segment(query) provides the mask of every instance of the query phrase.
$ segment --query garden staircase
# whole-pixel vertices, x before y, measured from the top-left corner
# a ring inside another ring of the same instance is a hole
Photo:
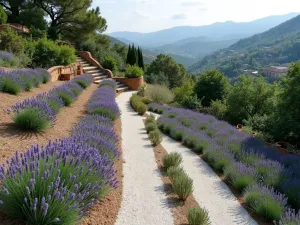
[[[105,74],[97,67],[92,65],[84,59],[82,57],[78,56],[77,57],[77,62],[79,62],[82,66],[85,74],[89,74],[93,75],[94,79],[94,83],[98,84],[103,80],[108,78],[106,74]],[[128,90],[128,88],[126,85],[119,83],[121,82],[116,82],[117,84],[117,92],[123,92]]]

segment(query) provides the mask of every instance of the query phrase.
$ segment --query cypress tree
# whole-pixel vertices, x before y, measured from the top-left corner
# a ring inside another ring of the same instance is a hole
[[[144,71],[144,64],[142,50],[139,46],[138,51],[138,63],[139,67],[143,69]]]
[[[132,65],[138,64],[137,63],[137,51],[133,43],[132,49],[131,64]]]
[[[131,53],[132,49],[131,51],[131,46],[129,43],[128,51],[127,55],[126,64],[132,64],[130,63],[131,61]]]

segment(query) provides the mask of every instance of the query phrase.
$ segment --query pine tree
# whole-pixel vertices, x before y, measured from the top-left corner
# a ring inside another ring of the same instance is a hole
[[[131,53],[132,49],[131,51],[131,46],[129,43],[128,51],[127,55],[126,64],[130,64],[131,60]]]

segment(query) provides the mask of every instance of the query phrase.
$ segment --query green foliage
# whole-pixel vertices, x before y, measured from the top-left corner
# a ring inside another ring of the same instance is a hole
[[[190,225],[210,225],[211,223],[209,218],[208,211],[206,209],[198,208],[189,208],[187,212],[187,216],[189,224]]]
[[[18,55],[24,52],[24,39],[20,36],[13,30],[8,26],[4,25],[1,32],[0,33],[0,50],[5,50],[14,54]]]
[[[147,116],[145,121],[146,125],[149,123],[155,123],[156,121],[155,116],[152,114],[151,114]]]
[[[164,156],[163,161],[163,167],[167,170],[168,168],[173,167],[171,166],[178,167],[182,162],[182,157],[179,153],[175,152],[176,153],[171,153]]]
[[[45,39],[39,39],[33,46],[34,48],[32,49],[32,45],[28,43],[28,51],[32,53],[33,63],[34,67],[39,67],[48,68],[57,65],[68,65],[76,61],[75,50],[75,49],[68,46],[60,46],[56,45],[53,41]]]
[[[275,138],[280,140],[284,139],[300,146],[300,123],[299,116],[300,108],[299,104],[300,94],[300,82],[299,84],[300,76],[300,60],[290,67],[288,72],[287,79],[282,82],[282,92],[279,96],[279,102],[274,115],[273,122],[272,126],[270,126],[270,132]]]
[[[150,122],[149,121],[146,125],[146,129],[147,133],[151,133],[149,132],[156,130],[157,128],[157,126],[155,122],[154,123]]]
[[[162,139],[161,133],[159,129],[156,129],[152,131],[149,134],[149,138],[153,146],[156,146],[161,143]]]
[[[146,81],[151,84],[155,84],[151,78],[153,74],[157,75],[159,74],[164,77],[164,80],[168,81],[169,88],[173,88],[178,87],[182,85],[185,77],[186,77],[186,70],[184,66],[180,64],[176,63],[172,57],[165,55],[161,54],[157,56],[157,57],[149,66],[146,73],[147,74],[146,78],[147,77]]]
[[[5,24],[7,21],[7,15],[4,10],[2,6],[0,6],[0,24]]]
[[[144,67],[144,62],[142,50],[139,46],[137,52],[138,60],[137,58],[138,66],[144,70],[145,66]]]
[[[143,103],[147,105],[153,102],[152,101],[152,100],[146,97],[143,97],[142,100]]]
[[[147,105],[142,102],[140,102],[137,107],[137,111],[140,116],[141,114],[141,116],[145,114],[147,110]]]
[[[194,104],[194,83],[191,81],[193,80],[185,80],[182,86],[177,87],[172,90],[175,96],[174,101],[184,108],[193,109],[197,108],[200,104],[196,96],[195,102],[196,100],[196,104]]]
[[[172,102],[174,98],[172,91],[165,86],[157,85],[148,85],[146,90],[145,92],[145,96],[148,98],[153,102],[161,104],[167,104]]]
[[[106,56],[102,62],[102,66],[106,69],[108,69],[112,71],[116,71],[118,70],[117,63],[115,58],[111,56]]]
[[[132,95],[131,99],[130,97],[130,102],[131,106],[134,110],[135,111],[137,112],[138,105],[142,103],[142,97],[141,97],[137,95]]]
[[[226,119],[227,109],[227,105],[225,104],[220,100],[216,100],[211,102],[211,106],[208,111],[209,113],[209,114],[213,115],[220,120],[224,120]]]
[[[167,174],[169,178],[172,181],[170,182],[174,182],[174,180],[182,174],[186,175],[184,174],[186,174],[182,167],[174,166],[172,166],[167,169]]]
[[[219,100],[224,100],[226,97],[229,91],[230,86],[228,78],[222,73],[216,70],[209,70],[200,75],[195,86],[195,94],[196,92],[198,98],[201,99],[201,104],[204,106],[210,106],[212,101]]]
[[[172,183],[172,185],[174,192],[178,195],[179,199],[185,201],[188,197],[193,191],[193,180],[185,174],[181,173],[177,175]]]
[[[17,95],[23,91],[23,90],[22,86],[21,86],[12,80],[10,79],[2,78],[0,84],[0,90],[1,92],[5,92],[11,94]]]
[[[125,72],[125,77],[128,78],[135,78],[142,77],[144,75],[144,71],[139,67],[134,65],[127,65]]]
[[[133,46],[129,45],[128,50],[126,62],[127,65],[129,65],[133,66],[138,65],[138,55],[137,50],[134,45],[135,44],[131,45]]]
[[[58,97],[60,97],[63,101],[65,106],[70,106],[74,101],[72,97],[73,96],[71,96],[68,94],[62,91],[60,91],[57,93]]]
[[[246,76],[241,76],[238,82],[236,82],[231,90],[227,100],[228,107],[228,111],[230,122],[235,123],[240,123],[244,120],[248,120],[256,115],[262,116],[266,114],[266,115],[270,115],[274,110],[276,104],[277,86],[276,84],[270,84],[262,77],[257,78],[253,78]]]
[[[40,131],[44,130],[50,126],[49,120],[46,119],[48,118],[42,118],[41,119],[39,110],[34,108],[29,108],[23,110],[14,116],[13,117],[14,124],[19,128],[26,130],[39,131]]]

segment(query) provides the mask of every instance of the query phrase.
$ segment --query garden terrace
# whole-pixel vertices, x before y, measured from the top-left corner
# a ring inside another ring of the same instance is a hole
[[[10,216],[16,218],[23,220],[31,224],[50,224],[55,223],[70,224],[74,224],[78,222],[82,216],[86,215],[91,206],[97,204],[97,199],[103,197],[113,188],[117,188],[116,172],[114,168],[114,162],[119,158],[120,154],[117,148],[118,142],[118,137],[114,130],[114,121],[108,118],[93,114],[85,117],[72,129],[70,137],[48,142],[44,147],[36,146],[31,147],[27,152],[19,154],[17,152],[8,163],[7,167],[0,167],[0,176],[1,182],[4,186],[0,192],[0,210]],[[15,188],[21,181],[23,189]],[[25,197],[19,198],[20,194]]]
[[[299,164],[300,156],[294,155],[281,155],[272,147],[265,146],[264,142],[241,131],[239,131],[226,122],[218,120],[212,116],[198,113],[189,110],[171,107],[164,111],[162,115],[158,120],[158,126],[163,132],[199,154],[203,154],[203,157],[214,170],[220,173],[224,173],[225,177],[232,185],[236,189],[244,195],[244,199],[250,208],[270,221],[274,220],[279,221],[291,207],[299,209],[300,196],[297,194],[300,188],[299,175]],[[264,195],[258,194],[260,190],[264,190]]]

